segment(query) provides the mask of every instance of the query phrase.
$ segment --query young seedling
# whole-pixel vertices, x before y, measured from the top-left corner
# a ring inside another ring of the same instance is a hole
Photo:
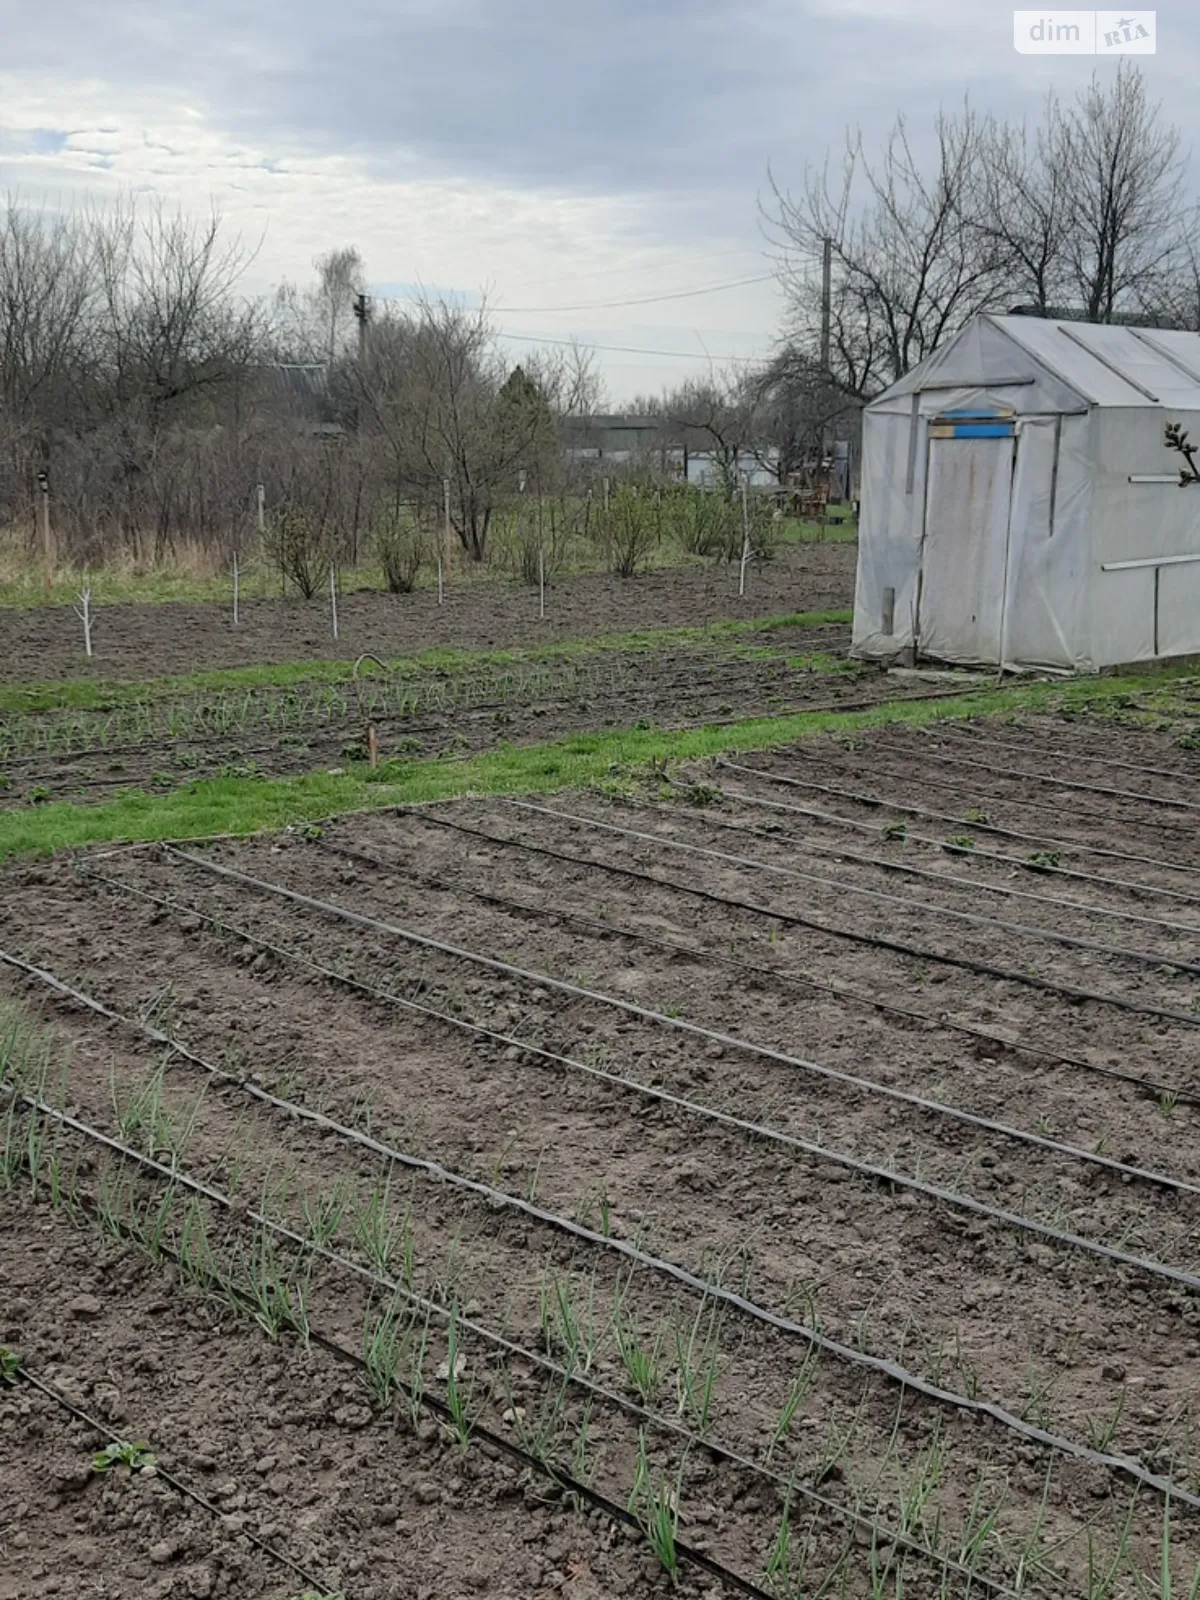
[[[348,1203],[349,1192],[346,1180],[340,1180],[329,1193],[321,1193],[311,1202],[306,1196],[301,1202],[301,1210],[309,1237],[318,1249],[326,1249],[337,1234]]]
[[[394,1297],[374,1321],[369,1308],[364,1324],[363,1343],[363,1355],[368,1387],[378,1410],[386,1410],[398,1386],[397,1377],[405,1339],[404,1320],[401,1315],[399,1297]]]
[[[707,1325],[701,1340],[701,1326],[706,1317],[706,1307],[702,1304],[685,1339],[683,1329],[677,1324],[675,1330],[677,1381],[679,1410],[700,1437],[705,1438],[708,1433],[718,1370],[720,1322],[714,1306],[707,1308]]]
[[[92,1460],[92,1470],[99,1475],[124,1465],[132,1474],[150,1471],[156,1467],[156,1458],[145,1441],[131,1442],[113,1441],[100,1451],[94,1454]]]
[[[615,1326],[615,1335],[620,1356],[632,1387],[646,1406],[651,1404],[658,1389],[662,1370],[662,1352],[663,1336],[661,1328],[657,1332],[653,1345],[647,1345],[632,1319],[619,1316]]]
[[[633,1488],[628,1505],[629,1512],[636,1516],[658,1561],[673,1582],[678,1581],[679,1557],[677,1539],[680,1514],[680,1495],[684,1463],[681,1458],[674,1486],[665,1480],[654,1481],[650,1468],[645,1430],[639,1432],[639,1448]]]
[[[465,1450],[474,1427],[474,1420],[470,1414],[470,1387],[464,1389],[461,1380],[464,1372],[465,1362],[459,1347],[458,1326],[458,1305],[456,1300],[451,1307],[448,1329],[448,1354],[445,1366],[447,1387],[446,1400],[451,1416],[454,1434],[460,1447]]]
[[[1029,869],[1035,871],[1053,871],[1059,867],[1061,860],[1060,853],[1049,851],[1039,851],[1031,854],[1027,857],[1026,864]]]
[[[771,1461],[775,1451],[787,1436],[799,1408],[810,1391],[815,1380],[818,1356],[816,1347],[812,1345],[791,1385],[775,1427],[767,1453],[767,1462]]]
[[[16,1352],[4,1346],[0,1346],[0,1387],[16,1385],[20,1372],[20,1357]]]

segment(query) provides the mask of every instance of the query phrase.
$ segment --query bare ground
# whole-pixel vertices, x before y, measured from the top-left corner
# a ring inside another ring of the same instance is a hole
[[[1200,1382],[1200,850],[1187,820],[1198,756],[1155,734],[1051,718],[920,735],[900,729],[700,770],[673,797],[578,795],[529,806],[487,799],[352,819],[313,837],[117,853],[7,873],[0,948],[85,991],[128,1021],[108,1021],[10,966],[8,980],[69,1040],[71,1114],[232,1197],[232,1213],[206,1197],[214,1238],[231,1241],[263,1214],[314,1239],[324,1214],[338,1261],[319,1260],[310,1282],[312,1327],[353,1353],[379,1303],[361,1273],[381,1185],[403,1246],[408,1288],[435,1306],[426,1375],[432,1389],[457,1316],[477,1421],[500,1435],[546,1420],[545,1449],[586,1465],[597,1490],[624,1506],[637,1479],[641,1435],[654,1484],[680,1499],[680,1536],[747,1581],[765,1583],[786,1506],[812,1573],[866,1595],[881,1564],[906,1595],[978,1593],[979,1575],[1010,1586],[1023,1561],[1029,1593],[1085,1594],[1090,1545],[1116,1559],[1113,1594],[1134,1595],[1159,1564],[1164,1500],[1144,1475],[1171,1477],[1177,1579],[1190,1581],[1200,1555],[1188,1496],[1200,1493],[1193,1410]],[[603,1593],[650,1592],[645,1551],[551,1495],[562,1538]],[[441,1551],[446,1592],[531,1509],[514,1501],[487,1534],[471,1515],[414,1509],[411,1537]],[[34,1364],[57,1361],[49,1318],[68,1291],[21,1246],[19,1312],[7,1332]],[[431,1435],[372,1422],[361,1374],[337,1395],[413,1471],[469,1471]],[[393,1593],[347,1563],[359,1537],[321,1505],[305,1551],[355,1596]],[[267,1361],[279,1395],[303,1390],[303,1344],[238,1332],[231,1382]],[[488,1592],[573,1592],[565,1555],[537,1552],[526,1570],[493,1569]],[[711,1407],[700,1427],[686,1351],[715,1350]],[[155,1321],[207,1317],[166,1281]],[[571,1363],[575,1382],[558,1411],[546,1362]],[[151,1403],[137,1424],[165,1453],[172,1435]],[[20,1203],[13,1237],[60,1224]],[[128,1217],[162,1188],[146,1173],[130,1191]],[[96,1298],[135,1292],[91,1265]],[[92,1151],[78,1181],[94,1197],[104,1168]],[[192,1053],[173,1056],[154,1098],[164,1035]],[[73,1567],[42,1542],[39,1560],[60,1581]],[[71,1514],[56,1503],[45,1510],[43,1540]],[[130,1262],[117,1270],[163,1285],[162,1271]],[[236,1404],[264,1428],[253,1383]]]

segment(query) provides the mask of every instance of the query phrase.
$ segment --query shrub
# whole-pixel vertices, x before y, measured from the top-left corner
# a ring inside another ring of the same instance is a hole
[[[429,557],[428,541],[416,515],[409,506],[397,506],[377,516],[372,528],[372,546],[375,558],[381,567],[388,592],[407,595],[413,591],[419,574]]]
[[[305,599],[310,599],[323,584],[329,567],[331,549],[325,528],[315,525],[306,510],[294,503],[284,503],[275,509],[267,520],[263,535],[264,548],[269,559],[276,566],[284,580],[291,580]]]
[[[688,485],[671,491],[664,499],[664,528],[668,536],[687,554],[716,559],[731,559],[733,553],[740,552],[741,536],[740,514],[734,504],[720,492],[710,492]]]
[[[660,494],[652,488],[632,483],[621,483],[610,495],[609,503],[599,520],[600,536],[604,546],[609,570],[622,577],[633,576],[660,542],[662,519],[662,502]]]

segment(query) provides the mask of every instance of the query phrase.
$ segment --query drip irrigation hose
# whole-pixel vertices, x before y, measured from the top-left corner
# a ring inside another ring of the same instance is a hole
[[[909,832],[905,827],[905,838],[910,841],[931,846],[945,853],[1016,867],[1026,872],[1034,870],[1041,874],[1065,877],[1083,882],[1122,890],[1137,898],[1167,898],[1200,907],[1200,895],[1176,888],[1165,887],[1091,873],[1048,862],[1032,865],[1030,858],[994,851],[980,850],[977,845],[969,851],[963,846],[949,844],[944,838]],[[730,791],[722,784],[721,792],[727,799],[734,799],[747,806],[801,816],[832,824],[843,829],[869,834],[873,839],[881,836],[878,825],[818,808],[775,800],[741,791]],[[963,824],[965,818],[954,819]]]
[[[1006,768],[1001,775],[1006,779],[1023,780],[1060,789],[1099,795],[1104,797],[1132,801],[1186,811],[1200,811],[1200,804],[1119,788],[1098,785],[1015,768]],[[920,750],[920,758],[944,765],[954,765],[983,770],[996,775],[996,763],[954,753],[945,755],[939,754],[934,750]],[[890,747],[883,745],[884,754],[890,753]],[[1094,815],[1086,812],[1081,815]]]
[[[1200,1094],[1125,1072],[986,1029],[878,999],[847,986],[771,966],[757,966],[717,951],[667,938],[609,920],[602,921],[549,904],[534,905],[506,896],[415,871],[408,861],[402,865],[415,881],[449,893],[465,894],[486,903],[540,920],[560,921],[578,926],[603,938],[617,937],[687,956],[698,962],[714,964],[787,989],[809,989],[848,1002],[921,1023],[929,1028],[955,1032],[1017,1053],[1109,1077],[1159,1096],[1170,1095],[1178,1102],[1200,1106]],[[403,864],[337,844],[324,837],[315,843],[323,850],[363,865],[393,870]],[[466,829],[471,835],[483,839],[493,838],[481,830]],[[435,820],[422,813],[411,813],[423,821]]]
[[[1128,1164],[1089,1150],[991,1119],[975,1113],[802,1057],[783,1056],[745,1040],[733,1039],[737,1049],[768,1057],[868,1095],[875,1094],[939,1116],[1078,1161],[1110,1170],[1123,1180],[1139,1180],[1170,1191],[1200,1196],[1200,1184]],[[457,895],[465,892],[480,901],[537,918],[555,916],[583,925],[605,937],[615,935],[639,940],[644,936],[613,924],[537,907],[490,893],[447,884],[431,875],[415,875],[423,885]],[[392,871],[407,864],[320,841],[320,848],[365,866]],[[647,941],[703,960],[709,959],[703,950],[648,935]],[[762,972],[746,963],[717,956],[716,961],[761,977]],[[663,1013],[641,1011],[641,1015],[669,1023],[680,1021]],[[597,991],[584,991],[611,1003],[611,998]],[[731,1036],[719,1035],[721,1043],[731,1042]],[[698,1025],[684,1023],[689,1031]],[[544,982],[557,982],[547,975]],[[623,1009],[628,1003],[616,1001]]]
[[[406,1287],[399,1280],[373,1270],[274,1221],[250,1207],[245,1214],[259,1226],[348,1275],[400,1299],[419,1313],[456,1326],[503,1353],[534,1365],[549,1375],[639,1421],[678,1437],[688,1451],[695,1447],[709,1457],[765,1480],[786,1496],[795,1496],[823,1512],[868,1533],[884,1534],[888,1542],[926,1559],[942,1569],[961,1575],[989,1592],[1009,1597],[1011,1590],[902,1533],[795,1481],[795,1474],[786,1476],[733,1450],[713,1438],[697,1434],[676,1419],[658,1413],[516,1341]],[[172,1181],[203,1194],[205,1198],[231,1214],[237,1209],[230,1198],[172,1169]],[[54,1110],[24,1094],[27,1107],[37,1115]],[[144,1164],[145,1157],[128,1147],[120,1146],[122,1156]],[[144,1033],[140,1025],[100,1008],[101,1012]]]
[[[1100,1004],[1139,1015],[1148,1015],[1193,1027],[1200,1026],[1200,1015],[1095,991],[961,956],[940,952],[881,935],[864,933],[831,925],[819,919],[708,890],[644,871],[635,874],[647,883],[688,894],[722,906],[762,916],[779,923],[806,928],[822,934],[928,962],[939,963],[1049,993]],[[631,875],[631,868],[578,856],[515,839],[482,834],[495,843],[528,850],[580,867]],[[451,829],[462,825],[422,812],[431,821]],[[502,800],[501,804],[539,810],[522,802]]]
[[[744,773],[764,781],[823,793],[861,805],[960,826],[967,820],[962,816],[939,812],[919,805],[883,799],[877,796],[775,773],[763,768],[735,762],[719,756],[713,761],[716,768]],[[1027,833],[988,822],[975,821],[968,824],[982,832],[1069,854],[1074,853],[1150,866],[1161,870],[1164,865],[1163,859],[1107,849],[1076,841],[1065,841]],[[1200,874],[1200,868],[1174,862],[1164,863],[1172,871]],[[1001,803],[1019,805],[1023,802],[1009,799]],[[1110,822],[1111,818],[1101,815],[1100,820]]]
[[[204,870],[232,878],[265,893],[276,894],[317,912],[400,938],[427,949],[529,982],[543,989],[553,989],[574,999],[604,1005],[645,1022],[747,1054],[842,1085],[865,1094],[874,1094],[920,1111],[1025,1144],[1088,1166],[1096,1166],[1124,1178],[1136,1179],[1181,1194],[1200,1195],[1200,1186],[1137,1166],[1126,1165],[1107,1155],[1060,1142],[1041,1133],[1031,1133],[974,1113],[876,1082],[801,1056],[797,1056],[715,1029],[626,1000],[537,971],[434,938],[333,904],[251,875],[167,846],[168,850]],[[1046,1225],[956,1194],[951,1190],[939,1189],[872,1163],[865,1163],[822,1144],[752,1122],[647,1085],[635,1085],[639,1090],[701,1116],[719,1118],[761,1139],[777,1139],[806,1152],[875,1176],[883,1176],[902,1187],[910,1186],[936,1199],[982,1207],[982,1213],[1037,1230],[1045,1229]],[[1143,1266],[1150,1270],[1160,1270],[1188,1285],[1200,1289],[1200,1277],[1117,1250],[1050,1229],[1047,1235],[1083,1245],[1127,1266]],[[578,1061],[570,1065],[615,1082],[634,1085],[634,1081]]]
[[[1063,805],[1050,800],[1040,800],[1025,796],[978,793],[975,798],[984,803],[999,806],[1013,806],[1052,811],[1061,816]],[[788,753],[799,759],[820,760],[823,769],[830,767],[840,770],[855,770],[853,763],[830,753],[827,749],[814,750],[795,747]],[[1109,824],[1113,818],[1106,812],[1072,804],[1071,817],[1094,823]],[[958,791],[969,788],[968,781],[935,777],[923,772],[920,780],[931,787],[945,790]],[[1155,830],[1167,834],[1186,832],[1191,837],[1191,827],[1188,817],[1169,820],[1156,821]],[[874,759],[873,770],[883,779],[904,781],[910,775],[881,766]],[[967,763],[982,766],[994,777],[1007,778],[1008,773],[997,773],[995,763]],[[1023,776],[1028,780],[1038,775],[1012,774],[1018,778]]]
[[[969,743],[979,744],[980,735],[986,733],[988,747],[1022,752],[1039,757],[1069,756],[1072,760],[1134,772],[1149,776],[1156,776],[1187,783],[1196,781],[1198,773],[1181,768],[1168,768],[1133,762],[1107,756],[1096,755],[1077,749],[1051,750],[1042,745],[997,737],[990,728],[985,730],[971,725],[958,725],[938,729],[939,733],[966,734]]]
[[[843,879],[832,878],[655,834],[627,828],[597,818],[512,799],[502,799],[502,804],[612,832],[642,842],[834,890],[840,895],[854,895],[913,913],[930,913],[950,920],[1039,940],[1158,968],[1167,967],[1200,978],[1200,965],[1128,947],[1116,946],[1030,925],[1016,923],[978,913],[932,905],[912,898],[866,887]]]
[[[1200,1278],[1179,1268],[1138,1256],[1075,1234],[1070,1234],[1046,1224],[974,1199],[968,1195],[958,1194],[957,1190],[942,1189],[875,1163],[863,1162],[857,1158],[787,1133],[739,1118],[733,1115],[653,1087],[574,1059],[542,1048],[506,1034],[497,1034],[469,1022],[459,1021],[431,1007],[398,997],[381,990],[382,997],[387,998],[397,1005],[430,1016],[441,1022],[450,1022],[472,1034],[517,1048],[559,1066],[564,1066],[628,1090],[687,1114],[727,1126],[752,1137],[800,1151],[805,1155],[840,1166],[846,1170],[900,1189],[909,1189],[953,1208],[975,1214],[1022,1232],[1028,1232],[1056,1243],[1138,1270],[1152,1277],[1162,1277],[1190,1288],[1200,1288]],[[430,1164],[386,1146],[379,1146],[378,1141],[366,1141],[366,1137],[354,1130],[346,1130],[346,1137],[408,1165],[417,1165],[429,1170]],[[336,907],[322,907],[340,915],[347,915],[351,920],[377,926],[383,931],[392,931],[383,923],[374,923],[372,918],[361,918],[356,914],[341,914]],[[448,1180],[471,1188],[474,1181],[438,1168],[437,1172]],[[709,1034],[709,1030],[698,1029],[692,1024],[683,1024],[687,1030],[698,1030],[702,1035],[734,1044],[725,1035]],[[563,986],[557,979],[537,978],[542,986],[573,989],[573,986]],[[509,968],[506,963],[499,963],[502,969],[519,976],[525,976],[520,968]],[[637,1013],[653,1018],[659,1013],[645,1013],[639,1008],[631,1008]],[[258,1096],[263,1092],[247,1084],[245,1089]],[[519,1206],[527,1205],[514,1197],[509,1197],[510,1203]],[[543,1222],[552,1217],[552,1213],[538,1213]],[[198,915],[193,906],[188,908],[191,915]],[[1174,1184],[1179,1179],[1166,1179],[1167,1184]],[[293,896],[294,891],[284,890],[285,896]],[[22,965],[9,957],[10,965]],[[298,1114],[310,1117],[301,1107]],[[218,918],[205,918],[220,925]],[[477,958],[491,965],[490,958]],[[604,1236],[590,1234],[586,1237],[602,1238]],[[284,950],[280,954],[290,957],[291,953]],[[206,1066],[206,1062],[198,1061],[199,1066]],[[616,1002],[624,1008],[627,1002]],[[666,1021],[678,1021],[673,1018]]]
[[[232,1200],[210,1185],[163,1164],[22,1091],[15,1094],[33,1113],[56,1121],[84,1139],[89,1139],[121,1157],[205,1198],[219,1209],[234,1212]],[[645,1530],[634,1514],[553,1463],[476,1421],[471,1425],[471,1437],[484,1442],[630,1528],[644,1534]],[[255,1208],[246,1208],[243,1214],[256,1225],[297,1247],[301,1252],[386,1288],[391,1280],[372,1274],[281,1224],[272,1221]],[[754,1600],[773,1600],[761,1588],[694,1547],[676,1538],[677,1556]],[[1013,1600],[1012,1592],[898,1534],[893,1541],[931,1560],[946,1570],[965,1572],[972,1583]],[[418,1398],[408,1386],[393,1377],[392,1387],[445,1423],[456,1427],[458,1422],[449,1405],[423,1389]],[[369,1371],[366,1361],[329,1337],[310,1327],[306,1339],[363,1374]],[[250,1533],[244,1536],[308,1581],[312,1581],[304,1570]],[[209,1282],[227,1295],[232,1292],[244,1309],[251,1309],[236,1286],[214,1273]],[[836,1503],[788,1484],[789,1490],[837,1510]],[[180,1264],[178,1252],[160,1243],[159,1254]],[[1171,1487],[1166,1491],[1175,1501],[1187,1501],[1186,1492]],[[871,1526],[869,1520],[851,1512],[848,1519],[856,1526]],[[459,1317],[458,1326],[483,1334],[479,1326]],[[184,1489],[190,1498],[222,1514],[194,1493]],[[95,1202],[87,1201],[86,1208],[96,1216]],[[136,1237],[123,1227],[122,1234],[136,1243]],[[710,1449],[706,1441],[695,1440],[706,1452]],[[322,1587],[319,1592],[332,1598],[332,1592]]]
[[[884,1377],[933,1401],[972,1415],[987,1417],[1036,1444],[1107,1471],[1121,1475],[1172,1500],[1200,1510],[1200,1498],[1170,1479],[1149,1470],[1132,1458],[1108,1454],[1054,1433],[1004,1410],[999,1404],[946,1391],[888,1359],[867,1355],[716,1284],[708,1283],[670,1261],[649,1254],[626,1242],[601,1234],[474,1180],[463,1179],[432,1162],[401,1156],[401,1164],[425,1169],[436,1179],[470,1189],[485,1198],[512,1207],[567,1234],[604,1247],[764,1324],[804,1340],[810,1347]],[[209,1200],[212,1204],[230,1206],[220,1190],[129,1147],[113,1137],[21,1090],[9,1091],[33,1111]],[[245,1214],[252,1220],[318,1256],[327,1254],[322,1248],[247,1207]]]
[[[772,842],[793,846],[826,857],[879,868],[885,871],[947,887],[1017,899],[1057,910],[1079,911],[1094,917],[1108,918],[1200,938],[1200,925],[1181,924],[1116,908],[1039,894],[1005,885],[939,872],[896,860],[792,835],[785,835],[715,816],[706,808],[693,804],[689,814],[702,825]],[[660,803],[621,797],[605,797],[623,807],[659,815],[665,814]],[[728,801],[753,800],[738,792],[722,788],[722,797]],[[668,781],[686,798],[690,785]],[[976,852],[963,850],[962,857],[972,857]]]
[[[17,1375],[56,1404],[112,1443],[127,1443],[123,1437],[84,1410],[21,1361],[15,1369]],[[238,1530],[238,1536],[301,1579],[309,1590],[329,1600],[337,1600],[337,1594],[310,1571],[265,1540],[243,1528]],[[153,1473],[184,1497],[223,1522],[226,1515],[219,1506],[191,1487],[156,1460]]]

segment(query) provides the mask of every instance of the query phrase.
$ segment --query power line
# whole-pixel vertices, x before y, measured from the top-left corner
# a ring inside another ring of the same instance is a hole
[[[609,281],[616,277],[676,270],[668,262],[659,259],[651,261],[638,261],[622,267],[615,267],[582,273],[563,274],[518,284],[518,292],[560,287],[565,282],[568,287],[597,278]],[[761,261],[762,251],[744,245],[724,250],[707,252],[700,256],[689,255],[689,264],[696,265],[737,256]]]
[[[611,309],[638,306],[702,296],[744,286],[775,280],[775,273],[765,273],[690,290],[672,292],[623,300],[567,305],[536,307],[500,307],[504,314],[543,314]]]
[[[760,357],[728,355],[712,355],[708,353],[673,351],[654,348],[609,345],[581,339],[514,333],[499,329],[494,329],[498,337],[514,341],[571,348],[578,347],[607,352],[632,354],[723,363],[756,364],[766,358]],[[425,303],[417,296],[379,295],[371,298],[385,301],[420,305]]]
[[[578,347],[601,351],[717,362],[755,364],[766,358],[753,356],[713,355],[697,352],[686,352],[600,344],[585,340],[556,338],[535,335],[510,333],[497,329],[497,337],[542,345],[555,345],[569,348]]]

